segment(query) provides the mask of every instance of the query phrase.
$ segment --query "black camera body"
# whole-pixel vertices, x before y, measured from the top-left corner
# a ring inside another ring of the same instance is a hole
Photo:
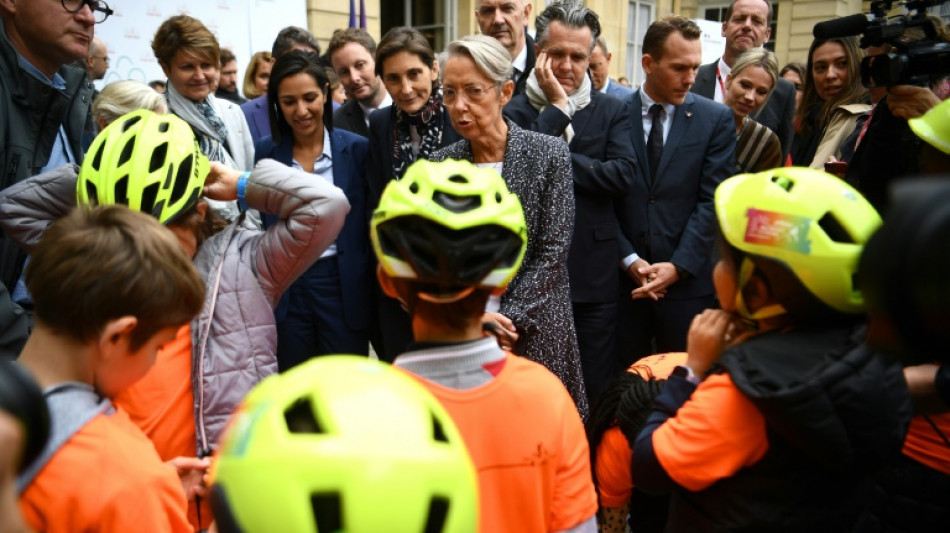
[[[906,8],[907,14],[888,17],[888,13],[894,4],[894,0],[874,0],[871,4],[870,19],[865,15],[855,15],[817,24],[814,30],[815,37],[821,39],[862,35],[860,47],[891,45],[892,50],[885,54],[869,56],[862,61],[861,70],[862,83],[867,87],[888,87],[896,85],[910,85],[927,86],[931,81],[950,74],[950,44],[940,39],[935,30],[933,23],[928,17],[926,8],[950,2],[950,0],[910,0],[898,3]],[[924,39],[907,42],[901,38],[909,28],[920,28],[924,35]]]

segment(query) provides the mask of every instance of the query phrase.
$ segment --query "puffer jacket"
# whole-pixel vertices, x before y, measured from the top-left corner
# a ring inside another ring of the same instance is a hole
[[[57,71],[66,83],[65,91],[58,91],[26,72],[19,65],[17,53],[9,41],[1,23],[0,26],[0,166],[0,190],[36,174],[47,164],[59,127],[63,126],[73,154],[80,163],[83,155],[82,139],[95,88],[83,69],[65,65]],[[0,280],[11,290],[19,277],[25,256],[5,235],[0,235]]]
[[[208,454],[215,445],[228,418],[249,390],[265,377],[277,371],[276,355],[277,337],[273,312],[282,294],[299,275],[308,269],[335,240],[342,227],[349,205],[342,191],[326,182],[271,160],[262,160],[252,172],[247,184],[245,198],[250,208],[277,215],[279,221],[264,231],[243,226],[239,219],[205,241],[193,260],[206,284],[206,299],[202,310],[191,324],[193,348],[192,387],[194,395],[198,455]],[[0,228],[27,251],[31,250],[48,226],[75,206],[77,166],[67,165],[22,182],[0,193]]]

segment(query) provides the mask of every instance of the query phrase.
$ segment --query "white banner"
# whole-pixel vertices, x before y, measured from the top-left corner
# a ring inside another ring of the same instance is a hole
[[[96,82],[98,88],[112,81],[131,79],[146,82],[166,79],[151,50],[151,42],[158,27],[170,16],[185,14],[201,20],[217,37],[221,47],[231,49],[237,58],[239,79],[238,86],[242,88],[244,72],[251,57],[257,51],[270,51],[275,37],[282,28],[291,25],[307,27],[306,0],[208,0],[199,2],[184,0],[106,0],[115,13],[103,23],[96,25],[95,33],[107,46],[111,63],[104,79]]]

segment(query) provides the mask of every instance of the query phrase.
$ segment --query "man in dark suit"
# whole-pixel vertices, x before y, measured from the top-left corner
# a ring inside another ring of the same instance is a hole
[[[354,28],[336,30],[330,41],[327,54],[331,65],[347,95],[348,101],[333,113],[333,126],[369,138],[369,115],[374,110],[391,105],[392,100],[375,71],[375,63],[376,43],[365,29]]]
[[[527,32],[527,24],[532,8],[531,4],[522,0],[479,0],[475,14],[481,33],[495,38],[506,48],[511,56],[513,69],[512,79],[515,83],[514,94],[518,95],[524,92],[527,78],[536,63],[535,48],[535,42]]]
[[[615,80],[609,77],[609,69],[612,56],[608,49],[605,39],[601,36],[596,39],[596,44],[590,58],[589,68],[594,90],[614,97],[623,101],[635,91],[632,88],[622,85]]]
[[[637,158],[633,186],[618,212],[621,230],[621,257],[628,276],[622,276],[618,330],[618,354],[622,367],[651,352],[684,351],[690,323],[696,314],[714,305],[712,274],[716,222],[712,204],[714,189],[734,170],[736,137],[733,113],[729,108],[688,92],[701,61],[700,27],[682,16],[671,16],[655,21],[644,36],[642,64],[646,76],[643,86],[628,100],[633,123],[632,140]]]
[[[631,122],[624,103],[594,90],[587,74],[591,51],[600,32],[600,23],[595,12],[579,4],[551,4],[536,18],[538,63],[527,81],[526,92],[513,98],[504,108],[504,114],[522,128],[567,139],[571,151],[575,202],[575,216],[573,236],[568,262],[572,306],[586,390],[591,403],[600,394],[615,369],[615,336],[620,272],[615,263],[619,253],[617,221],[613,202],[629,190],[633,179],[635,156],[630,140]]]
[[[726,19],[722,24],[722,36],[727,39],[722,58],[714,62],[701,66],[696,76],[695,82],[691,90],[695,93],[722,103],[726,79],[736,59],[744,52],[754,47],[759,47],[769,40],[770,34],[769,22],[772,15],[772,7],[769,0],[733,0],[726,13]],[[793,83],[779,77],[773,92],[767,102],[751,118],[771,129],[779,138],[782,148],[784,161],[790,151],[793,134],[796,92]]]
[[[272,46],[272,56],[275,60],[293,50],[312,51],[319,56],[320,46],[316,39],[308,30],[295,26],[287,26],[280,31]],[[267,106],[267,95],[265,94],[241,105],[253,140],[255,144],[263,138],[271,135],[271,131]]]

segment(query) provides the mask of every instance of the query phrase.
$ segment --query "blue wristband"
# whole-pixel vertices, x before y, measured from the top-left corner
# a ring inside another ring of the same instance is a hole
[[[237,179],[237,200],[239,209],[243,212],[248,210],[245,198],[247,183],[251,173],[249,172],[245,172]]]

